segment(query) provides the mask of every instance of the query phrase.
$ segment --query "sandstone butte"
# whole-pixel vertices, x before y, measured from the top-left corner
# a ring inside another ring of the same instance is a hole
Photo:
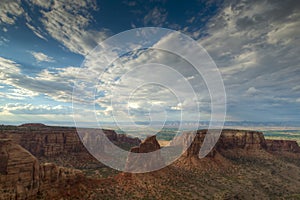
[[[300,148],[296,141],[286,140],[266,140],[262,132],[242,130],[237,130],[223,129],[220,137],[213,148],[206,151],[210,152],[202,159],[199,158],[199,153],[203,142],[207,133],[207,130],[201,130],[189,132],[185,132],[181,135],[174,139],[171,143],[172,146],[180,145],[184,150],[180,158],[175,163],[175,164],[192,168],[193,164],[200,165],[214,165],[209,167],[201,166],[204,168],[219,167],[228,164],[228,161],[222,156],[237,158],[251,156],[256,156],[265,152],[271,153],[273,154],[282,153],[288,156],[295,153],[300,153]],[[131,149],[131,152],[140,153],[146,153],[155,151],[161,148],[157,141],[155,136],[151,136],[143,141],[139,146]],[[154,157],[145,162],[149,167],[155,165],[153,162],[157,164],[157,160],[163,161],[163,159],[160,154],[153,154]],[[139,159],[138,154],[129,154],[128,161],[130,163],[134,163],[134,159]],[[188,148],[186,144],[190,144]]]
[[[45,196],[49,199],[65,195],[72,196],[71,194],[79,193],[75,190],[80,189],[82,190],[81,196],[87,188],[82,186],[87,182],[80,170],[68,168],[60,167],[50,163],[40,164],[37,158],[35,157],[29,152],[19,145],[14,143],[10,140],[6,139],[0,139],[0,158],[1,162],[0,171],[0,199],[36,199],[40,196]]]
[[[58,199],[65,196],[69,198],[80,196],[81,199],[88,197],[90,192],[93,191],[93,187],[97,187],[98,182],[84,177],[81,171],[73,168],[67,168],[48,163],[42,163],[35,157],[54,157],[63,153],[87,153],[76,133],[76,128],[60,127],[53,127],[34,124],[16,127],[12,126],[1,128],[0,139],[0,199],[35,199],[45,197],[52,199]],[[281,140],[266,140],[261,132],[241,130],[223,130],[221,136],[214,147],[204,159],[199,159],[199,153],[202,144],[207,133],[207,129],[191,132],[186,132],[182,134],[183,140],[172,140],[175,145],[186,145],[187,141],[191,142],[178,160],[172,165],[187,168],[198,167],[211,170],[216,168],[232,166],[227,157],[239,158],[245,156],[257,155],[263,152],[274,154],[282,153],[287,155],[300,153],[300,148],[295,141]],[[138,153],[143,153],[154,152],[161,148],[154,135],[141,142],[139,139],[124,136],[120,136],[112,130],[106,130],[106,135],[110,140],[116,142],[129,143],[140,146],[131,148],[131,152]],[[126,181],[142,176],[125,173],[120,173],[115,179],[119,181]],[[148,166],[154,165],[157,160],[164,162],[160,154],[152,154],[156,155],[146,163]],[[135,157],[129,156],[127,160],[134,163]]]

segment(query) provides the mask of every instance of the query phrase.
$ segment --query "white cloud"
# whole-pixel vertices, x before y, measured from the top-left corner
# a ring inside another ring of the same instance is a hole
[[[44,26],[46,30],[52,37],[60,42],[65,46],[71,51],[79,54],[86,55],[89,51],[93,49],[97,43],[101,41],[107,37],[107,30],[99,31],[91,30],[87,30],[88,26],[92,20],[92,16],[90,14],[88,10],[91,9],[97,10],[96,4],[94,0],[75,1],[69,0],[67,1],[55,0],[50,9],[48,10],[42,10],[41,13],[43,17],[40,19]]]
[[[258,90],[254,87],[250,87],[246,92],[247,95],[252,96],[257,94],[258,92],[259,94],[259,90]]]
[[[6,45],[9,41],[8,39],[2,36],[0,36],[0,46]]]
[[[201,116],[205,116],[205,120],[210,118],[210,97],[204,81],[192,65],[185,60],[175,54],[160,50],[162,48],[168,48],[179,49],[185,55],[189,53],[195,54],[194,49],[187,44],[179,46],[170,41],[170,37],[162,37],[152,45],[152,49],[137,51],[127,56],[120,58],[111,65],[108,69],[104,70],[101,61],[106,60],[102,56],[109,59],[114,59],[106,55],[109,52],[97,52],[98,57],[93,57],[93,59],[87,58],[88,62],[84,64],[96,74],[91,73],[92,77],[87,81],[91,83],[98,83],[97,87],[98,91],[101,95],[96,99],[96,103],[103,109],[99,110],[99,114],[105,117],[110,117],[115,113],[114,117],[120,121],[126,121],[130,118],[136,120],[147,120],[150,114],[152,120],[160,120],[164,121],[166,116],[168,120],[181,120],[181,111],[185,112],[185,119],[193,120],[198,119],[195,113],[199,114],[197,107],[201,107]],[[79,97],[86,98],[86,95],[78,94]],[[97,74],[103,70],[103,72],[99,78]],[[120,46],[121,50],[127,48]],[[196,94],[192,93],[194,88]],[[160,65],[149,63],[159,63]],[[82,74],[87,73],[82,70]],[[189,88],[189,83],[193,88]],[[130,43],[125,44],[130,46]],[[112,57],[118,55],[111,55]],[[199,57],[196,58],[197,62]]]
[[[31,52],[32,56],[36,59],[37,62],[55,62],[53,58],[49,56],[48,56],[45,54],[41,52]]]
[[[190,34],[196,37],[203,35],[207,35],[199,41],[207,50],[220,68],[226,84],[229,108],[234,106],[245,109],[254,106],[264,105],[269,103],[278,104],[279,109],[283,108],[284,103],[298,102],[299,98],[295,92],[300,89],[296,86],[300,81],[299,77],[300,69],[299,47],[300,41],[299,36],[299,5],[294,1],[283,2],[261,1],[248,1],[233,3],[226,1],[217,14],[209,21],[204,29],[196,30]],[[27,25],[39,38],[45,39],[46,34],[51,36],[73,52],[85,55],[101,40],[107,36],[107,30],[90,30],[93,19],[88,10],[98,10],[95,1],[90,0],[82,1],[69,1],[56,0],[52,1],[40,0],[30,0],[33,4],[38,6],[41,11],[41,16],[39,20],[45,28],[44,32],[26,17]],[[181,73],[198,90],[200,102],[194,100],[182,102],[182,107],[186,109],[193,109],[197,104],[201,104],[203,108],[208,107],[209,97],[203,82],[199,81],[200,77],[194,76],[194,72],[186,62],[171,55],[156,51],[137,52],[132,58],[121,60],[125,67],[113,67],[103,74],[102,80],[105,84],[97,86],[106,94],[101,98],[97,99],[99,105],[106,109],[102,112],[108,115],[112,110],[109,99],[111,89],[117,87],[116,91],[120,92],[120,98],[114,99],[120,104],[127,101],[129,89],[144,81],[152,78],[170,84],[183,95],[188,95],[184,90],[181,83],[182,79],[176,80],[166,71],[158,69],[156,71],[145,69],[130,74],[127,80],[118,78],[139,64],[154,62],[170,65]],[[5,97],[18,99],[43,94],[55,100],[70,102],[72,93],[72,85],[80,70],[76,67],[68,67],[61,69],[53,69],[43,70],[34,77],[26,75],[21,73],[21,66],[13,61],[0,57],[0,82],[15,87],[6,94],[0,94]],[[179,106],[175,97],[169,94],[169,91],[159,88],[141,87],[135,97],[132,108],[146,108],[140,111],[146,112],[150,102],[159,105],[154,111],[159,111],[159,106],[173,110]],[[0,10],[0,23],[14,24],[18,16],[25,14],[20,1],[1,1],[0,6],[10,8]],[[168,13],[163,8],[155,8],[142,17],[142,22],[146,25],[162,26],[166,24]],[[40,52],[34,52],[37,62],[54,62],[52,58]],[[257,94],[265,94],[255,98],[257,105],[251,104],[253,99],[246,96]],[[151,98],[147,100],[140,97],[151,94]],[[192,51],[182,45],[181,50]],[[191,18],[190,23],[198,19]],[[135,114],[139,115],[138,110],[135,110]],[[93,65],[97,66],[96,61]]]
[[[266,105],[278,105],[268,110],[269,116],[286,113],[284,114],[295,112],[295,110],[288,108],[287,103],[289,103],[291,107],[297,98],[294,91],[297,90],[296,84],[300,83],[300,58],[298,54],[300,41],[299,35],[300,5],[294,1],[248,1],[236,2],[226,1],[216,15],[210,19],[205,28],[201,29],[201,31],[205,37],[199,39],[199,43],[205,48],[214,60],[221,71],[225,84],[227,95],[228,110],[227,114],[235,117],[233,118],[249,119],[253,118],[249,113],[254,113],[257,115],[262,110],[266,109]],[[246,96],[258,94],[254,99]],[[254,117],[254,121],[260,119]]]
[[[6,76],[7,73],[11,74],[16,73],[16,74],[21,72],[21,70],[19,68],[19,64],[16,63],[16,62],[6,59],[2,57],[0,57],[0,80],[6,80],[4,79],[8,76]]]
[[[26,23],[26,26],[33,31],[35,35],[42,39],[47,41],[48,40],[44,37],[42,32],[39,27],[33,27],[35,26],[28,24],[30,23]]]
[[[17,19],[17,17],[22,16],[25,18],[27,27],[32,30],[35,35],[42,39],[47,40],[45,34],[49,35],[61,43],[71,51],[78,54],[85,55],[97,45],[101,41],[107,37],[109,31],[105,29],[97,30],[88,29],[89,25],[94,21],[89,11],[92,10],[98,10],[95,0],[84,0],[80,1],[66,0],[68,1],[58,0],[49,1],[45,0],[31,0],[28,2],[22,2],[19,0],[4,0],[0,2],[0,23],[14,24]],[[39,11],[42,16],[36,21],[29,16],[30,13],[25,12],[22,7],[22,3],[30,3],[29,5],[33,10],[33,5],[40,7]],[[40,27],[34,25],[41,22],[45,30],[44,32]]]
[[[52,105],[54,106],[48,105],[38,105],[19,103],[9,103],[2,106],[0,106],[0,110],[5,113],[18,114],[36,114],[40,115],[53,114],[64,114],[64,115],[72,113],[71,112],[71,108],[66,106],[58,105]]]
[[[271,44],[279,44],[288,45],[290,44],[295,45],[295,41],[298,45],[300,44],[299,42],[300,40],[295,40],[295,36],[300,35],[300,28],[299,30],[300,24],[300,14],[299,12],[297,13],[293,13],[289,16],[288,20],[284,23],[280,23],[276,24],[276,29],[274,29],[268,33],[268,42]]]
[[[40,122],[48,124],[66,123],[69,124],[68,122],[72,122],[73,120],[71,107],[57,104],[55,105],[41,104],[37,105],[25,103],[9,103],[0,106],[0,121],[4,123],[13,124],[20,124],[26,122]]]
[[[57,101],[71,102],[72,96],[73,83],[79,68],[72,67],[68,67],[61,69],[53,69],[53,71],[44,70],[35,77],[31,77],[22,73],[19,64],[13,61],[0,57],[0,83],[14,87],[15,89],[12,94],[6,94],[6,98],[11,98],[16,97],[21,98],[25,96],[35,96],[39,94],[45,95]],[[19,95],[16,94],[19,93]]]
[[[259,2],[241,2],[234,5],[229,3],[225,4],[223,9],[208,23],[207,30],[203,30],[209,35],[205,38],[200,39],[200,42],[216,60],[221,67],[230,67],[234,65],[239,69],[242,65],[247,64],[250,60],[254,62],[250,64],[259,67],[260,59],[261,58],[270,54],[276,54],[276,51],[272,51],[273,48],[278,49],[278,47],[268,45],[268,43],[276,43],[276,41],[293,41],[297,43],[299,40],[295,34],[298,30],[296,24],[299,23],[299,15],[296,10],[290,12],[286,12],[286,6],[270,2],[263,1]],[[256,55],[255,58],[251,57],[245,60],[235,59],[244,54],[249,54]],[[280,15],[281,13],[285,14],[286,21],[282,20],[282,21],[275,20],[276,15]],[[291,34],[284,36],[283,34],[277,34],[276,39],[275,38],[275,32],[280,33],[283,29]],[[272,12],[275,8],[277,10],[277,14]],[[286,2],[285,2],[281,4],[291,4]]]
[[[30,2],[34,4],[43,8],[49,9],[51,5],[52,1],[46,0],[30,0]]]
[[[0,92],[0,96],[4,98],[18,100],[24,100],[29,98],[33,98],[33,97],[38,95],[38,93],[33,91],[22,88],[16,88],[12,89],[8,89],[8,91],[4,93]]]
[[[14,24],[16,20],[16,18],[24,13],[24,11],[22,7],[21,6],[21,1],[19,0],[1,0],[0,3],[0,24],[3,23],[10,24]]]
[[[155,7],[146,14],[143,20],[144,24],[145,25],[163,26],[163,25],[166,21],[168,13],[167,13],[165,9],[161,8]]]
[[[171,109],[174,110],[181,111],[182,109],[182,103],[178,103],[176,106],[172,106]]]

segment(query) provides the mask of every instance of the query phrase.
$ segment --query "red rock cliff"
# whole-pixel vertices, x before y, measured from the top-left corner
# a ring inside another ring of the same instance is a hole
[[[266,149],[267,145],[263,133],[254,131],[234,130],[224,129],[221,133],[220,137],[212,150],[207,156],[215,156],[216,151],[220,152],[228,150],[259,150]],[[183,156],[188,157],[198,156],[203,143],[205,137],[207,133],[207,130],[199,130],[195,132],[186,132],[180,137],[184,137],[183,142],[188,143],[194,136],[194,138],[191,144],[184,153]]]
[[[88,192],[87,187],[83,187],[80,185],[87,182],[80,170],[59,167],[51,163],[39,164],[39,161],[29,152],[19,145],[14,143],[10,140],[4,139],[0,139],[0,158],[1,162],[0,169],[0,200],[14,199],[19,200],[32,199],[36,199],[41,196],[46,199],[57,199],[66,196],[72,197],[72,194],[76,194],[80,191],[84,194]]]
[[[35,156],[39,157],[44,156],[49,157],[59,155],[63,153],[78,152],[86,152],[85,148],[78,136],[75,128],[71,127],[62,127],[48,126],[37,124],[25,124],[18,127],[14,126],[2,126],[0,131],[0,139],[10,139],[16,143],[19,144],[26,149]],[[119,134],[112,130],[103,130],[108,139],[117,144],[125,143],[134,146],[138,145],[141,141],[137,138],[132,138],[125,135]]]
[[[271,151],[281,152],[286,151],[284,152],[300,153],[300,148],[297,142],[296,141],[288,140],[273,140],[267,139],[266,141],[268,150]]]
[[[133,171],[137,172],[142,171],[151,171],[154,169],[161,168],[164,164],[163,158],[158,150],[161,148],[157,140],[155,135],[147,138],[142,142],[141,142],[139,146],[131,148],[131,150],[128,156],[125,169],[128,171]],[[143,153],[151,153],[149,154],[145,154]]]

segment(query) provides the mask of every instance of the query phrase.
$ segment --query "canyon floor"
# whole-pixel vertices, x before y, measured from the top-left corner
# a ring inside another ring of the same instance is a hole
[[[41,124],[28,124],[20,126],[2,126],[0,134],[0,199],[300,199],[300,148],[295,141],[281,140],[266,140],[261,132],[242,130],[223,130],[220,138],[212,151],[205,158],[199,159],[198,154],[208,130],[200,130],[195,133],[191,144],[178,160],[166,167],[155,172],[133,174],[121,172],[107,167],[95,159],[87,152],[77,135],[75,128],[46,126]],[[126,150],[130,149],[141,153],[145,153],[157,150],[161,148],[157,141],[155,136],[150,137],[143,141],[136,138],[131,138],[125,135],[120,135],[111,130],[105,130],[107,137],[115,144]],[[190,133],[183,136],[188,138]]]

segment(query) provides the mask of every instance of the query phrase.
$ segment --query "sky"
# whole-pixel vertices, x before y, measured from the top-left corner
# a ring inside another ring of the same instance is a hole
[[[188,1],[155,0],[147,1],[133,1],[55,0],[0,0],[0,124],[17,124],[31,122],[41,122],[49,124],[72,124],[74,115],[72,105],[73,89],[84,62],[98,44],[115,35],[134,28],[159,27],[178,31],[190,37],[203,47],[218,68],[224,84],[226,93],[226,117],[227,121],[300,122],[300,2],[293,0],[282,1],[276,0],[255,0],[233,1],[210,0]],[[195,121],[195,107],[199,106],[200,120],[211,120],[210,95],[203,79],[187,61],[171,53],[153,49],[144,49],[124,55],[108,68],[96,84],[97,90],[95,105],[97,120],[105,122],[109,122],[117,118],[121,122],[128,120],[128,114],[133,121],[180,120],[182,110],[186,113],[185,120]],[[165,64],[183,75],[184,79],[169,74],[166,68],[152,65],[138,70],[133,70],[138,65],[152,62]],[[151,78],[162,81],[174,89],[154,84],[136,86],[140,79],[147,80]],[[94,115],[93,110],[74,114],[86,122],[91,122],[90,115]],[[185,81],[191,84],[196,94],[193,96],[183,88],[180,81]],[[116,112],[123,113],[114,118]],[[154,47],[163,42],[158,40]],[[128,100],[128,93],[132,94]]]

